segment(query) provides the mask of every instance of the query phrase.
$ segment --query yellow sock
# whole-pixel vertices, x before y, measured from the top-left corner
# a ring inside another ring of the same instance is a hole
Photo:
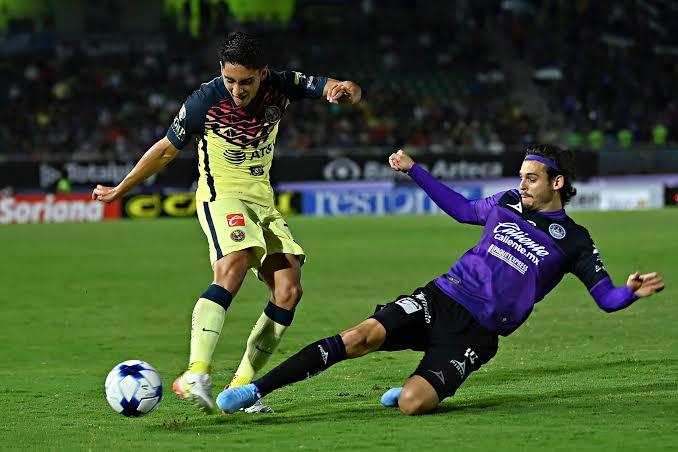
[[[256,373],[263,368],[273,353],[277,348],[285,331],[291,323],[293,312],[284,310],[270,303],[266,310],[260,317],[256,323],[248,339],[246,350],[239,366],[229,386],[232,387],[242,386],[250,383],[253,379]],[[279,323],[271,319],[269,315],[279,321],[284,323]],[[272,312],[278,315],[271,315]]]
[[[213,353],[219,338],[223,325],[226,310],[219,304],[204,298],[200,298],[193,309],[190,347],[189,370],[192,373],[210,373]]]

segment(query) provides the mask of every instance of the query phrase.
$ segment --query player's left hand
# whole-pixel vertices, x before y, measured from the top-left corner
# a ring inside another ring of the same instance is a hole
[[[649,296],[659,292],[664,289],[665,285],[662,276],[655,272],[645,274],[641,274],[638,272],[629,275],[626,285],[633,291],[636,296],[640,298]]]
[[[329,103],[342,104],[352,104],[358,102],[360,99],[360,90],[354,83],[346,81],[337,83],[329,89],[327,93],[327,100]]]

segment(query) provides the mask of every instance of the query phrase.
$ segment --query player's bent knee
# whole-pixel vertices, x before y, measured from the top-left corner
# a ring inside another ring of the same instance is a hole
[[[407,402],[399,401],[399,409],[403,414],[412,416],[425,414],[431,411],[434,408],[426,408],[421,401],[417,401]]]
[[[379,322],[373,319],[369,319],[352,328],[341,333],[341,336],[345,346],[348,358],[355,358],[377,350],[383,343],[385,339],[385,329]]]
[[[369,322],[368,327],[366,340],[366,344],[367,348],[371,351],[375,351],[379,349],[383,343],[386,337],[386,333],[385,329],[382,324],[372,318],[365,322]]]
[[[292,283],[288,284],[282,285],[276,287],[273,295],[276,305],[286,309],[291,310],[295,308],[303,296],[303,290],[300,284],[296,283]]]
[[[413,375],[405,384],[398,400],[400,411],[407,415],[418,415],[427,413],[435,409],[438,405],[440,400],[436,391],[431,384],[419,375]]]
[[[403,414],[410,415],[419,415],[427,413],[436,408],[438,404],[437,400],[432,400],[428,397],[424,397],[416,392],[405,388],[401,393],[398,402],[399,409]]]

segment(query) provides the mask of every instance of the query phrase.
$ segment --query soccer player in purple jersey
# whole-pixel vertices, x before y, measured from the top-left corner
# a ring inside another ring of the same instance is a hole
[[[468,376],[490,360],[497,353],[498,335],[507,336],[523,324],[536,304],[557,285],[566,273],[571,272],[583,282],[598,306],[607,312],[624,309],[640,298],[655,294],[664,288],[663,279],[656,273],[632,273],[622,287],[614,286],[586,229],[578,225],[565,214],[564,205],[577,193],[571,184],[573,176],[573,154],[549,145],[529,147],[520,170],[520,188],[502,192],[481,200],[470,201],[437,180],[401,150],[389,157],[390,168],[408,174],[440,208],[459,222],[485,226],[479,244],[469,250],[445,273],[409,295],[400,296],[385,306],[380,306],[372,317],[340,334],[312,343],[259,379],[248,385],[226,390],[217,397],[217,404],[226,414],[251,405],[274,390],[316,374],[345,359],[356,358],[375,351],[391,351],[409,349],[425,352],[420,364],[402,387],[388,390],[381,398],[383,406],[398,406],[401,412],[410,415],[427,413],[437,407],[441,400],[454,394]]]

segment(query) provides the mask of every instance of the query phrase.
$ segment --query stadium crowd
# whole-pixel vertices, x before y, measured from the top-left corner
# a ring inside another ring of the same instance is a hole
[[[598,150],[611,140],[621,147],[629,147],[634,141],[648,142],[661,146],[666,144],[669,138],[675,139],[678,125],[678,106],[674,94],[678,71],[678,39],[672,31],[678,29],[678,6],[673,2],[613,1],[566,1],[524,2],[521,7],[506,14],[505,29],[521,59],[536,69],[537,77],[543,82],[551,110],[560,112],[564,119],[564,128],[568,131],[567,142],[570,147],[585,146]]]
[[[533,115],[510,95],[512,87],[505,70],[492,57],[490,33],[497,31],[510,41],[521,65],[527,63],[553,76],[536,76],[550,107],[561,119],[557,136],[571,146],[601,148],[608,137],[623,145],[636,140],[663,144],[676,135],[678,108],[670,93],[678,70],[675,56],[646,51],[657,32],[642,21],[633,22],[639,12],[625,5],[636,2],[520,2],[529,9],[502,10],[495,2],[460,2],[455,13],[441,18],[424,9],[405,32],[363,1],[363,12],[333,24],[299,13],[284,31],[274,27],[257,29],[271,49],[271,67],[361,81],[364,91],[363,102],[348,109],[311,102],[294,102],[287,113],[293,117],[281,126],[278,152],[338,152],[376,147],[408,146],[438,152],[456,151],[501,153],[506,147],[534,142],[541,132]],[[56,33],[48,53],[10,56],[0,67],[1,92],[0,99],[0,158],[42,160],[53,156],[81,159],[138,157],[164,133],[189,92],[218,74],[213,35],[189,39],[179,33],[167,31],[162,38],[147,42],[116,36],[116,45],[60,39]],[[406,2],[394,3],[387,14],[408,14]],[[675,24],[675,14],[666,14],[656,20],[667,19],[666,28]],[[342,31],[340,41],[329,30]]]

